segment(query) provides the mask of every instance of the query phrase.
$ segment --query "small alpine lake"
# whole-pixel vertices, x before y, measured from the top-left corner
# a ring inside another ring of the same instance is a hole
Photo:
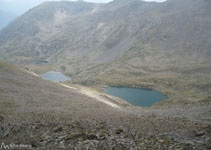
[[[109,87],[104,89],[104,93],[121,98],[121,99],[125,100],[131,104],[136,106],[140,106],[144,107],[149,106],[160,101],[168,99],[169,98],[165,95],[155,90],[149,90],[136,88],[122,87]]]
[[[52,81],[57,82],[61,82],[69,80],[71,80],[71,78],[66,76],[59,72],[50,71],[45,73],[40,75],[42,78]]]

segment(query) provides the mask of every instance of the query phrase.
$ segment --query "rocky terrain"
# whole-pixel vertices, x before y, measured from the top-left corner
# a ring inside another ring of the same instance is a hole
[[[100,66],[111,64],[113,67],[103,67],[98,73],[106,74],[112,70],[117,69],[121,64],[121,69],[130,72],[138,71],[141,72],[151,69],[156,71],[169,70],[173,68],[177,69],[181,67],[191,68],[195,65],[199,65],[210,64],[211,30],[210,8],[211,2],[207,0],[172,0],[162,3],[151,3],[138,0],[116,0],[107,4],[97,4],[80,1],[76,2],[47,2],[30,10],[16,20],[0,32],[0,58],[17,63],[20,62],[29,63],[35,60],[45,60],[55,64],[65,72],[75,76],[91,75]],[[120,62],[124,59],[124,63]]]
[[[115,85],[151,88],[156,89],[168,95],[171,99],[167,102],[178,102],[197,101],[205,99],[211,96],[211,64],[210,60],[211,48],[211,27],[210,10],[211,4],[209,0],[172,0],[162,3],[151,2],[151,3],[138,0],[116,0],[106,4],[101,4],[89,3],[81,1],[75,2],[47,2],[30,10],[16,20],[0,32],[0,59],[15,63],[21,64],[25,67],[38,73],[43,73],[48,70],[58,70],[72,77],[74,83],[95,87],[99,87]],[[35,64],[36,61],[43,61],[48,63],[41,65]]]
[[[176,149],[192,150],[211,149],[211,63],[210,59],[211,53],[211,18],[211,0],[169,0],[163,3],[150,3],[137,0],[115,0],[107,4],[97,4],[80,1],[76,2],[47,2],[30,10],[10,24],[0,32],[0,59],[9,62],[15,63],[16,65],[0,62],[0,149],[5,145],[15,149],[22,147],[34,149],[114,149],[118,150],[139,149],[159,149],[163,150]],[[108,86],[121,86],[136,87],[159,90],[170,98],[148,108],[136,107],[116,98],[103,94],[101,88]],[[42,79],[37,75],[52,70],[60,71],[72,77],[72,82],[55,83]]]
[[[32,148],[33,149],[101,149],[169,149],[211,149],[211,135],[211,99],[206,100],[182,106],[156,106],[148,108],[144,108],[127,105],[123,102],[105,97],[104,101],[115,102],[118,108],[98,100],[99,95],[94,98],[82,93],[80,89],[72,87],[68,88],[59,83],[55,83],[42,79],[38,76],[36,76],[24,69],[16,66],[1,62],[0,65],[0,126],[0,141],[14,148],[25,146],[26,149]]]

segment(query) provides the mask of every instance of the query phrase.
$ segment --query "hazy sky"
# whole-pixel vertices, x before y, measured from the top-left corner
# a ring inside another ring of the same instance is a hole
[[[59,1],[57,0],[0,0],[0,10],[8,11],[9,12],[13,13],[17,15],[19,15],[25,12],[29,9],[37,5],[38,5],[43,2],[48,1]],[[83,1],[91,2],[100,3],[104,3],[112,1],[113,0],[85,0]],[[147,1],[154,1],[161,2],[166,0],[144,0]],[[75,0],[68,0],[71,1],[77,1]]]

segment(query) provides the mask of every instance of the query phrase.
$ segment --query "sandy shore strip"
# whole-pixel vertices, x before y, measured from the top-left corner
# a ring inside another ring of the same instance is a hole
[[[62,86],[66,88],[68,88],[74,90],[78,90],[78,92],[80,92],[82,94],[95,99],[108,105],[114,108],[116,108],[120,109],[120,107],[116,104],[113,103],[109,101],[105,98],[97,94],[91,92],[85,89],[77,89],[77,88],[61,83],[55,82],[53,83],[57,83]],[[35,76],[40,77],[39,75],[31,71],[29,71],[25,69],[24,69],[26,72],[30,74]],[[45,80],[47,80],[46,78]],[[51,82],[53,82],[52,80]]]

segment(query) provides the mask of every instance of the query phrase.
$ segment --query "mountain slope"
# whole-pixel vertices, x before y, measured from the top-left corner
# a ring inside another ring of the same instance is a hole
[[[166,148],[171,149],[179,148],[183,149],[187,147],[187,143],[192,143],[188,147],[197,149],[201,148],[205,149],[209,146],[210,128],[209,124],[210,116],[210,99],[206,101],[198,103],[192,107],[171,107],[170,109],[166,107],[148,108],[127,107],[120,105],[119,109],[111,107],[81,93],[79,89],[72,89],[64,87],[57,83],[53,83],[33,75],[22,68],[2,62],[0,62],[0,135],[0,139],[4,144],[9,145],[15,142],[15,148],[20,144],[33,149],[82,149],[86,148],[93,149],[130,149],[131,147],[143,149],[147,147],[151,149]]]
[[[211,89],[210,35],[211,10],[210,12],[210,0],[170,0],[164,3],[149,3],[138,0],[115,0],[107,4],[97,4],[81,2],[48,2],[32,9],[17,19],[0,32],[0,59],[25,65],[44,60],[72,77],[72,82],[81,83],[85,85],[110,86],[121,86],[154,88],[168,95],[170,99],[148,108],[142,108],[126,105],[101,93],[90,91],[84,91],[85,87],[75,88],[60,84],[47,81],[40,78],[20,67],[0,62],[0,140],[6,144],[14,143],[19,144],[26,144],[34,149],[125,149],[210,149]],[[102,97],[107,102],[115,103],[115,108],[102,101],[99,101],[98,97]],[[38,68],[46,65],[37,65]],[[95,95],[90,97],[88,93]]]
[[[179,69],[184,67],[191,68],[195,65],[199,65],[210,64],[211,46],[211,27],[210,10],[211,2],[207,0],[170,0],[164,3],[150,3],[137,0],[124,1],[116,0],[107,4],[97,4],[82,2],[51,2],[45,3],[29,11],[6,28],[0,32],[0,58],[6,60],[18,63],[22,62],[29,63],[35,60],[46,60],[50,63],[55,64],[65,72],[74,78],[91,76],[96,73],[101,74],[109,73],[113,70],[128,72],[142,72],[148,70],[155,68],[158,70],[172,70],[172,68]]]

